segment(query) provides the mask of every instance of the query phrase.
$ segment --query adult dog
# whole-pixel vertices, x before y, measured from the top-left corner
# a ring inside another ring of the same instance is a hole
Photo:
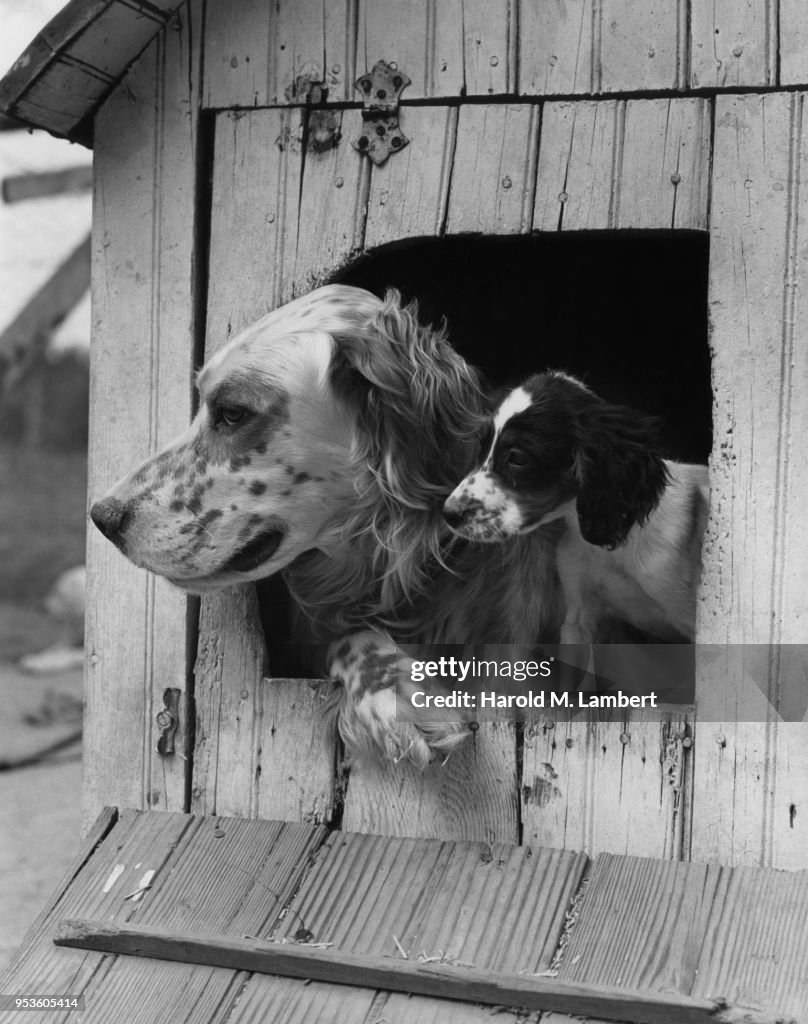
[[[436,721],[435,711],[414,709],[408,695],[416,688],[396,643],[533,643],[555,636],[561,619],[552,551],[558,534],[552,527],[493,547],[456,539],[441,514],[444,501],[475,460],[479,429],[486,419],[485,397],[477,374],[447,342],[444,332],[420,325],[415,306],[404,306],[393,290],[382,300],[362,289],[330,284],[262,317],[215,354],[199,374],[200,409],[189,429],[164,450],[145,461],[91,507],[96,526],[135,563],[192,592],[204,592],[283,572],[295,601],[306,614],[316,637],[331,643],[325,669],[342,683],[339,724],[349,752],[374,751],[396,760],[403,756],[420,766],[448,754],[471,734],[470,721]]]

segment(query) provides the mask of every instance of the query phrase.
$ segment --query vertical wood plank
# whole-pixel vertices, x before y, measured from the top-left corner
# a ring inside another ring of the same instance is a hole
[[[516,89],[515,73],[516,67],[515,55],[517,43],[516,0],[462,0],[461,7],[463,46],[464,95],[472,96],[515,93]],[[450,27],[447,20],[447,35]],[[438,7],[445,6],[438,2]]]
[[[690,86],[694,88],[730,88],[738,86],[760,86],[776,84],[778,36],[778,4],[772,0],[693,0],[690,5],[691,51]]]
[[[697,743],[692,854],[695,858],[796,868],[808,865],[808,820],[800,812],[808,786],[808,729],[805,714],[803,649],[783,646],[802,642],[808,609],[801,552],[807,550],[804,509],[808,484],[808,455],[800,441],[808,423],[808,349],[801,343],[808,307],[796,284],[808,271],[805,238],[808,225],[801,194],[801,176],[807,149],[803,93],[718,98],[716,111],[711,226],[710,310],[714,389],[714,446],[711,461],[711,512],[704,547],[704,570],[697,631],[702,643],[717,647],[700,652],[696,709],[713,739]],[[761,648],[730,648],[729,644],[761,644]]]
[[[606,713],[587,722],[570,718],[537,719],[525,727],[522,779],[522,813],[524,842],[581,850],[591,854],[606,852],[674,859],[681,858],[687,843],[685,813],[692,784],[690,757],[683,740],[692,733],[692,723],[686,709],[660,708],[658,712],[610,718]]]
[[[674,228],[703,230],[707,227],[710,159],[710,104],[704,99],[680,99],[546,103],[543,115],[534,215],[535,230],[599,230],[613,228],[657,229]]]
[[[321,681],[290,679],[263,679],[259,688],[260,747],[258,751],[256,809],[257,817],[302,822],[313,826],[330,822],[333,816],[335,793],[335,777],[334,738],[324,711],[330,685]]]
[[[417,5],[403,5],[395,0],[359,0],[356,66],[357,77],[369,70],[380,60],[395,64],[410,77],[411,83],[403,93],[405,99],[462,95],[465,75],[463,24],[462,12],[465,0],[429,0]]]
[[[92,501],[140,461],[186,427],[190,417],[193,328],[192,292],[195,219],[194,203],[198,86],[200,4],[194,0],[180,9],[178,26],[159,35],[99,112],[96,127],[93,263],[93,343],[91,361],[91,436],[89,458],[89,494]],[[104,804],[183,810],[186,763],[180,754],[162,758],[155,752],[159,732],[153,723],[166,687],[186,688],[186,598],[180,591],[132,566],[92,527],[88,535],[88,587],[86,705],[84,772],[84,821],[90,822]],[[184,705],[176,749],[183,750],[187,709]]]
[[[411,107],[402,109],[400,122],[403,130],[411,141],[404,150],[373,171],[369,196],[365,243],[368,249],[398,238],[440,235],[445,226],[457,131],[457,108],[443,107]]]
[[[682,88],[686,86],[686,32],[687,0],[656,0],[650,3],[637,4],[629,0],[603,0],[599,5],[600,30],[595,35],[600,38],[600,51],[595,70],[596,90],[605,92]]]
[[[251,113],[233,111],[217,116],[211,224],[210,274],[207,325],[210,352],[260,316],[281,304],[292,292],[293,267],[287,255],[295,250],[298,218],[297,212],[301,180],[304,112],[278,109]]]
[[[779,18],[780,30],[779,37],[780,85],[798,85],[808,82],[808,7],[799,0],[781,0],[779,7]]]
[[[344,101],[354,99],[355,32],[353,0],[324,3],[320,0],[281,0],[268,4],[263,0],[248,0],[239,4],[237,16],[227,4],[211,4],[207,11],[205,30],[206,55],[204,93],[206,106],[218,108],[295,104],[305,104],[310,85],[317,82],[327,88],[329,101]]]
[[[569,0],[562,4],[542,4],[527,0],[519,0],[519,73],[518,92],[523,95],[547,95],[591,93],[594,89],[593,66],[594,33],[595,27],[594,0]]]
[[[284,251],[284,259],[290,271],[282,293],[285,300],[316,288],[351,258],[359,255],[363,246],[372,163],[354,150],[351,143],[362,135],[361,113],[358,109],[332,112],[311,111],[308,115],[308,148],[302,159],[302,173],[295,241],[289,239]],[[323,151],[317,141],[318,132],[322,138],[331,135],[335,143]]]
[[[479,232],[495,234],[525,233],[531,231],[533,212],[540,109],[535,105],[481,105],[461,107],[459,118],[447,223],[448,233]]]
[[[386,835],[512,843],[518,842],[519,828],[517,800],[516,740],[513,722],[482,722],[475,739],[453,755],[444,767],[434,763],[421,774],[409,764],[387,765],[357,765],[352,768],[345,803],[343,826],[346,830]]]

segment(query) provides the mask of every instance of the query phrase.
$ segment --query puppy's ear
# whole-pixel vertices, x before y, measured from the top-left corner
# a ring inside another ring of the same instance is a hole
[[[368,462],[387,492],[414,508],[433,508],[439,496],[442,501],[470,467],[475,451],[475,438],[484,421],[483,399],[477,374],[449,344],[444,331],[426,327],[419,322],[417,304],[402,305],[398,291],[389,290],[377,314],[357,333],[334,338],[337,348],[333,371],[334,390],[357,408]]]
[[[658,442],[658,422],[626,408],[598,401],[577,423],[576,453],[573,473],[578,490],[577,509],[581,534],[591,544],[611,549],[623,543],[632,527],[645,522],[656,507],[670,479]]]

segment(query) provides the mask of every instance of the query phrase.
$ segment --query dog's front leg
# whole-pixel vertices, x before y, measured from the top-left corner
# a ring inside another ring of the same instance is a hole
[[[423,700],[412,700],[414,694],[429,688],[431,684],[417,683],[412,680],[413,660],[384,633],[368,630],[347,637],[332,644],[327,654],[328,674],[341,684],[338,727],[350,759],[382,759],[398,762],[405,758],[422,769],[432,760],[444,760],[472,735],[477,727],[469,715],[458,709],[440,709],[419,707]]]

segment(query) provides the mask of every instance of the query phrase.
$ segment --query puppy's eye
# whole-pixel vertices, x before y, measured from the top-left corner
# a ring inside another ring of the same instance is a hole
[[[506,463],[509,467],[517,469],[526,467],[529,462],[529,456],[524,450],[516,448],[511,448],[506,457]]]
[[[235,426],[244,421],[248,414],[248,410],[242,407],[218,407],[216,421],[230,427]]]

